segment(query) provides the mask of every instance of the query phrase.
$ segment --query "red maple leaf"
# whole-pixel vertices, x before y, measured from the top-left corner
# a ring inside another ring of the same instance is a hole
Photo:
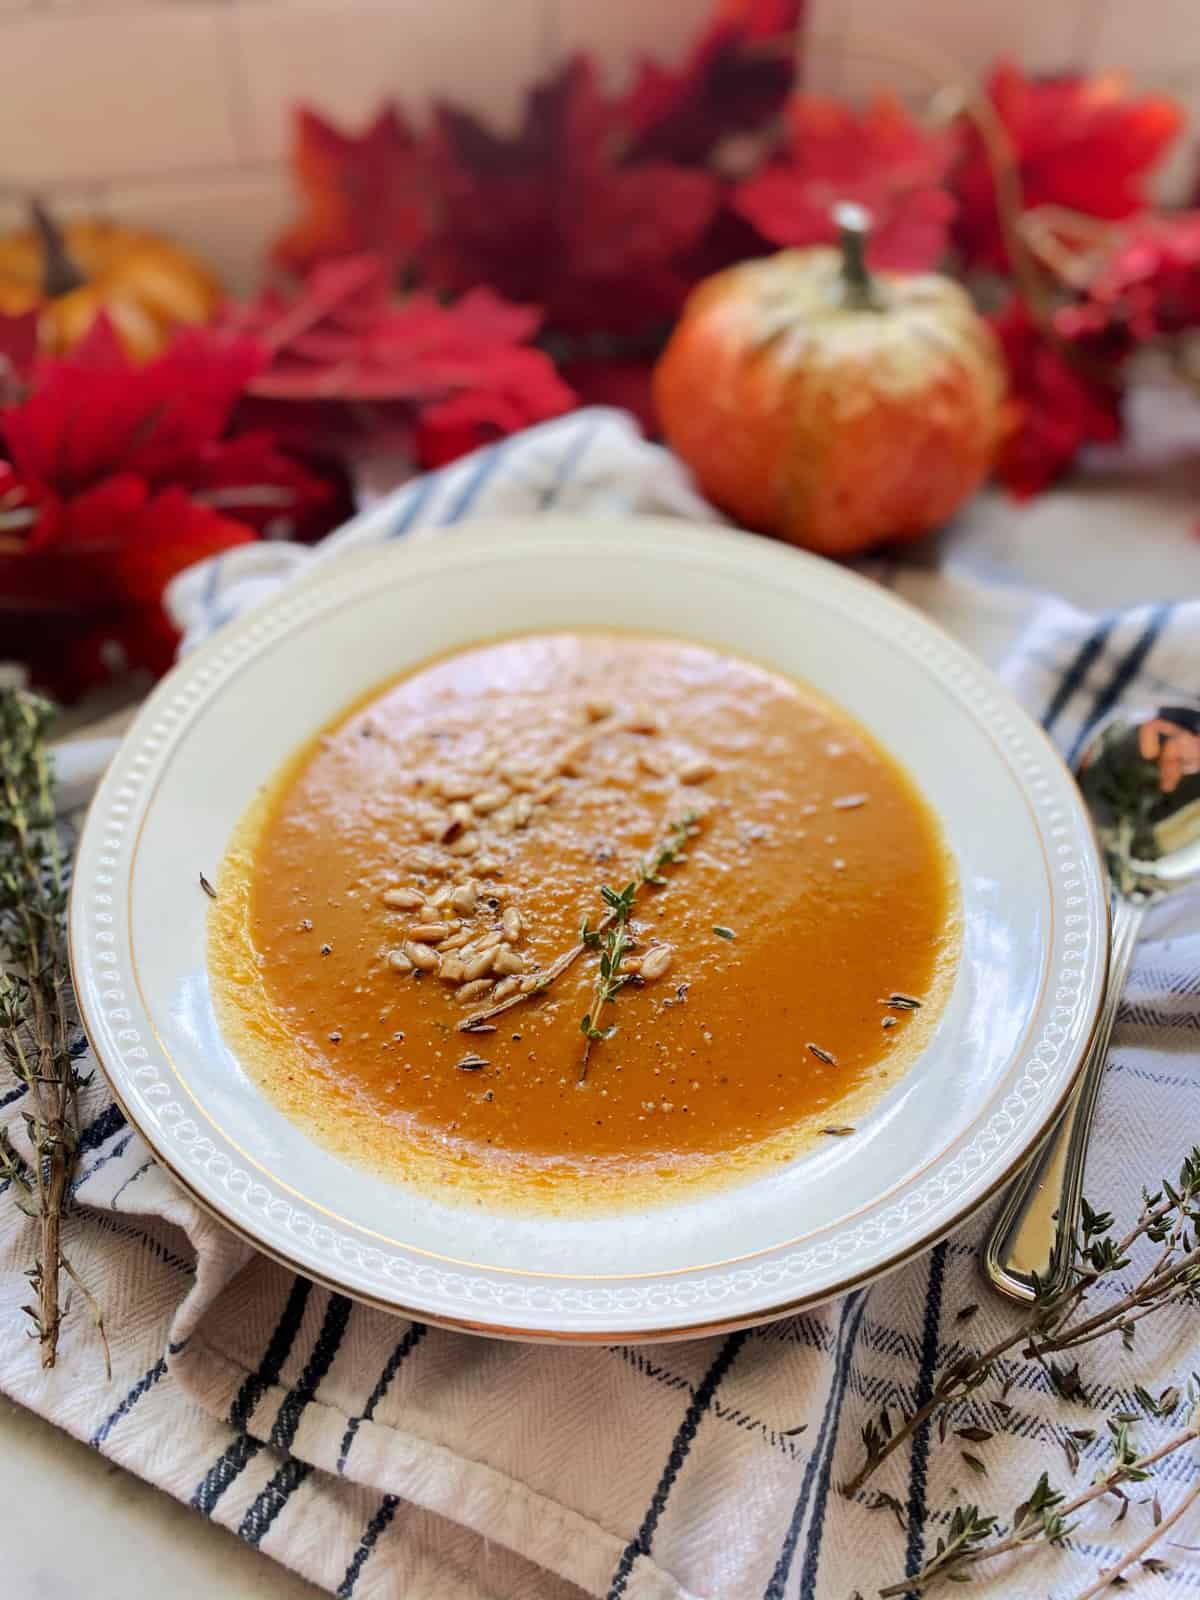
[[[566,332],[632,333],[674,315],[690,287],[684,260],[712,219],[718,199],[717,181],[708,174],[657,161],[622,167],[617,160],[617,109],[601,96],[591,63],[577,56],[553,78],[531,90],[522,127],[513,139],[496,136],[467,113],[438,107],[436,153],[441,222],[422,259],[430,287],[455,293],[486,284],[511,301],[540,305],[550,326]]]
[[[396,301],[388,289],[387,272],[377,257],[366,256],[328,263],[315,269],[301,289],[290,295],[272,289],[239,314],[239,324],[270,352],[269,364],[247,385],[250,394],[263,400],[385,407],[384,421],[394,425],[393,407],[403,405],[416,429],[418,452],[425,464],[437,465],[481,443],[569,409],[575,398],[544,354],[528,345],[541,323],[539,311],[508,303],[489,290],[477,288],[449,307],[422,293]]]
[[[1009,391],[1007,424],[996,473],[1017,498],[1029,498],[1041,491],[1066,471],[1086,444],[1112,442],[1121,436],[1120,388],[1102,375],[1093,376],[1070,361],[1068,354],[1039,328],[1023,302],[1014,298],[1001,314],[991,319],[1008,364]]]
[[[269,435],[225,437],[234,407],[263,356],[252,342],[195,329],[180,334],[161,358],[139,367],[127,358],[106,319],[101,318],[75,353],[36,363],[27,397],[0,412],[0,429],[9,461],[0,462],[0,598],[5,652],[14,651],[57,693],[70,698],[118,665],[160,672],[170,663],[175,638],[161,610],[162,588],[177,572],[216,551],[253,539],[257,529],[280,518],[302,526],[328,498],[328,486],[278,450]]]
[[[1182,109],[1166,96],[1129,97],[1122,79],[1112,74],[1095,77],[1067,76],[1041,81],[1027,77],[1012,63],[1000,63],[991,74],[986,90],[1012,145],[1025,209],[1051,204],[1098,218],[1121,219],[1145,206],[1145,179],[1183,126]],[[978,133],[971,127],[965,131],[963,160],[955,184],[960,205],[956,237],[967,264],[1005,268],[1007,256],[997,214],[992,168]]]
[[[831,213],[838,202],[851,201],[865,206],[874,220],[869,256],[874,266],[919,271],[936,265],[943,254],[955,204],[942,185],[954,150],[949,135],[924,131],[893,95],[879,94],[860,114],[835,100],[802,95],[791,100],[787,112],[789,147],[787,156],[736,187],[734,207],[773,243],[792,246],[830,242],[837,236]]]
[[[642,58],[634,83],[621,105],[621,119],[628,131],[627,160],[661,159],[684,164],[704,164],[724,137],[761,128],[780,112],[791,86],[795,69],[796,35],[804,0],[718,0],[711,19],[677,70]]]
[[[26,312],[14,315],[0,314],[0,404],[12,403],[19,398],[31,373],[37,352],[39,312],[35,306]]]
[[[398,109],[391,105],[383,106],[361,134],[343,131],[307,107],[296,110],[291,165],[307,207],[302,216],[272,247],[277,262],[302,273],[330,258],[368,251],[375,252],[393,269],[412,257],[430,230],[432,205],[427,154]]]
[[[1138,217],[1119,233],[1110,252],[1094,269],[1081,298],[1057,311],[1054,325],[1061,336],[1086,349],[1091,359],[1123,360],[1139,343],[1158,338],[1170,338],[1200,325],[1200,211]]]

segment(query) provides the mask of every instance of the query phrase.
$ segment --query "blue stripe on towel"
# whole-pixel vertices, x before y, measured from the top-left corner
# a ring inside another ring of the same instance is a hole
[[[124,1398],[90,1437],[89,1444],[97,1448],[103,1444],[118,1422],[131,1411],[141,1398],[165,1375],[167,1368],[166,1357],[160,1357],[128,1392]]]
[[[299,1330],[313,1285],[307,1278],[296,1276],[284,1308],[257,1370],[246,1376],[231,1407],[229,1423],[243,1431],[254,1409],[268,1388],[276,1383]],[[190,1502],[193,1508],[211,1516],[221,1497],[263,1445],[241,1430],[209,1470],[192,1495]]]
[[[1046,732],[1050,732],[1071,699],[1082,686],[1091,668],[1101,653],[1117,622],[1117,615],[1110,613],[1100,618],[1077,651],[1070,665],[1066,668],[1042,718],[1042,724]]]
[[[351,1312],[351,1300],[339,1294],[331,1294],[321,1328],[299,1382],[288,1393],[278,1411],[269,1439],[270,1446],[281,1451],[290,1451],[305,1409],[312,1400],[337,1355]],[[245,1513],[238,1531],[241,1538],[253,1545],[258,1545],[286,1504],[291,1494],[304,1480],[312,1468],[289,1457],[282,1465]]]
[[[1105,687],[1097,697],[1091,714],[1082,725],[1068,755],[1068,762],[1073,765],[1088,736],[1100,721],[1111,712],[1135,680],[1166,626],[1172,609],[1171,605],[1163,604],[1154,607],[1146,624],[1134,643],[1118,663]]]
[[[836,1379],[836,1393],[828,1442],[818,1477],[800,1582],[800,1600],[817,1600],[816,1586],[825,1514],[843,1404],[858,1335],[865,1314],[868,1291],[864,1291],[861,1304],[847,1337]]]
[[[582,423],[568,441],[559,459],[551,480],[539,500],[538,509],[543,510],[549,509],[557,503],[565,489],[577,473],[580,464],[598,430],[600,424],[593,418]]]
[[[473,470],[467,476],[458,494],[442,516],[438,519],[441,525],[450,525],[463,519],[486,483],[494,474],[506,453],[507,440],[481,450]]]
[[[817,1439],[804,1471],[800,1489],[775,1567],[764,1592],[763,1600],[784,1600],[785,1591],[818,1466],[822,1460],[837,1400],[842,1363],[851,1342],[847,1332],[851,1320],[855,1337],[865,1309],[866,1299],[860,1290],[847,1296],[843,1303],[838,1332],[834,1369]]]
[[[339,1474],[343,1473],[352,1444],[361,1422],[371,1420],[377,1407],[390,1385],[397,1371],[428,1331],[425,1324],[413,1322],[395,1347],[373,1389],[361,1414],[350,1417],[340,1446],[336,1469]]]
[[[748,1336],[743,1329],[725,1339],[716,1357],[696,1390],[673,1440],[669,1455],[636,1538],[627,1545],[616,1568],[606,1600],[619,1600],[626,1590],[630,1572],[638,1556],[649,1554],[656,1528],[673,1486],[684,1463],[701,1421],[712,1402],[722,1381]]]
[[[920,1409],[932,1398],[939,1347],[947,1246],[943,1241],[931,1251],[923,1325],[921,1357],[913,1408]],[[914,1432],[910,1448],[910,1473],[907,1509],[908,1519],[905,1576],[910,1577],[919,1571],[924,1557],[924,1533],[927,1514],[927,1476],[931,1419]]]
[[[375,1545],[392,1521],[400,1503],[399,1497],[393,1494],[386,1494],[368,1523],[361,1540],[336,1592],[338,1600],[348,1600],[352,1595],[360,1573]]]
[[[427,473],[418,479],[411,485],[402,505],[398,516],[388,529],[385,538],[389,540],[400,538],[411,530],[427,504],[439,480],[438,473]]]

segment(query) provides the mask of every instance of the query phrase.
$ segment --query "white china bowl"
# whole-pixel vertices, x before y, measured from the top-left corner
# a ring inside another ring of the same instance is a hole
[[[70,915],[73,965],[83,1020],[120,1103],[160,1159],[195,1197],[232,1228],[299,1271],[365,1300],[435,1322],[515,1337],[605,1341],[669,1337],[760,1321],[835,1295],[909,1259],[953,1228],[1012,1174],[1045,1133],[1069,1092],[1094,1025],[1106,972],[1107,902],[1091,831],[1073,782],[1034,723],[974,658],[902,602],[833,564],[751,536],[668,520],[546,518],[462,527],[421,543],[389,545],[329,563],[187,656],[146,702],[100,787],[80,843]],[[722,647],[816,684],[901,757],[940,816],[960,872],[964,919],[961,968],[934,1038],[913,1068],[847,1136],[756,1180],[664,1208],[612,1217],[528,1217],[446,1204],[352,1166],[314,1142],[264,1097],[222,1037],[212,1010],[205,959],[206,910],[197,875],[214,871],[251,796],[316,729],[374,685],[438,653],[503,633],[601,625],[669,632]]]

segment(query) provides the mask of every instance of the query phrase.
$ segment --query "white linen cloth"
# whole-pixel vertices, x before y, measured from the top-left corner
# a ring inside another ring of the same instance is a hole
[[[659,1346],[566,1349],[501,1343],[405,1322],[318,1288],[255,1253],[200,1210],[151,1159],[96,1075],[83,1100],[82,1154],[66,1248],[104,1310],[113,1345],[113,1378],[106,1383],[89,1319],[77,1304],[64,1327],[58,1368],[44,1374],[23,1313],[32,1232],[9,1198],[0,1193],[0,1388],[336,1594],[374,1600],[850,1600],[917,1570],[963,1497],[1007,1515],[1045,1467],[1058,1487],[1083,1486],[1108,1453],[1102,1422],[1073,1479],[1061,1443],[1068,1429],[1099,1422],[1089,1408],[1056,1399],[1036,1365],[1010,1360],[1006,1412],[989,1384],[956,1409],[953,1426],[982,1425],[995,1437],[966,1447],[987,1465],[977,1478],[961,1459],[961,1439],[920,1432],[852,1502],[836,1487],[858,1460],[861,1425],[881,1407],[919,1404],[955,1351],[994,1340],[1011,1315],[979,1282],[976,1259],[990,1211],[896,1274],[838,1302],[754,1331]],[[541,427],[411,483],[312,551],[273,543],[246,547],[182,575],[170,599],[190,646],[301,571],[370,540],[432,536],[468,517],[555,511],[651,512],[713,518],[676,461],[641,440],[628,417],[596,408]],[[865,566],[992,660],[1066,753],[1094,718],[1122,700],[1192,699],[1200,688],[1200,604],[1154,605],[1094,618],[1048,598],[981,586],[950,571],[875,561]],[[1140,1187],[1174,1171],[1200,1126],[1200,908],[1189,901],[1153,916],[1124,1005],[1104,1091],[1086,1190],[1120,1217],[1133,1216]],[[1135,1505],[1117,1529],[1111,1500],[1092,1507],[1067,1547],[1023,1554],[981,1571],[975,1593],[1071,1597],[1149,1524],[1150,1505]],[[1138,1410],[1132,1387],[1183,1383],[1195,1361],[1196,1313],[1175,1310],[1142,1326],[1132,1354],[1113,1339],[1089,1348],[1083,1374],[1099,1407]],[[1167,1575],[1138,1574],[1139,1595],[1194,1594],[1200,1580],[1199,1518],[1174,1530]],[[1158,1492],[1167,1511],[1200,1468],[1185,1452],[1164,1463]],[[23,1146],[21,1093],[0,1083],[0,1115]],[[1150,1448],[1170,1425],[1147,1418],[1135,1435]],[[871,1508],[878,1488],[896,1497],[903,1514]]]

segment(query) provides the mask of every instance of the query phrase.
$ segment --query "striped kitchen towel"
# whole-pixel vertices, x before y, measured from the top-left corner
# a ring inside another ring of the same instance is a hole
[[[981,1288],[976,1267],[983,1217],[891,1277],[833,1304],[756,1330],[657,1347],[549,1348],[495,1342],[401,1321],[315,1286],[256,1254],[199,1210],[152,1161],[97,1077],[85,1096],[81,1162],[67,1249],[104,1308],[114,1347],[114,1378],[106,1385],[88,1320],[77,1307],[64,1330],[59,1368],[43,1374],[25,1328],[30,1229],[10,1199],[0,1195],[0,1388],[334,1593],[369,1600],[852,1600],[919,1570],[965,1494],[1006,1515],[1045,1468],[1057,1485],[1082,1484],[1109,1453],[1103,1428],[1068,1460],[1066,1434],[1095,1420],[1091,1409],[1056,1398],[1039,1366],[1013,1358],[1000,1372],[1008,1397],[985,1385],[958,1408],[953,1423],[992,1435],[969,1446],[987,1475],[971,1477],[957,1436],[921,1430],[853,1500],[837,1488],[858,1457],[860,1428],[884,1406],[919,1406],[956,1352],[996,1339],[1010,1314]],[[247,547],[183,575],[170,597],[191,645],[293,576],[361,542],[432,535],[468,517],[556,510],[643,511],[712,518],[678,466],[618,413],[593,409],[550,424],[411,483],[314,551],[270,544]],[[1200,605],[1156,606],[1090,618],[1048,598],[981,587],[952,571],[875,563],[868,567],[994,660],[1066,753],[1096,718],[1121,701],[1193,698],[1200,686]],[[1139,1186],[1176,1167],[1200,1124],[1200,1076],[1195,1059],[1200,988],[1200,908],[1186,901],[1150,921],[1111,1057],[1087,1189],[1121,1216],[1136,1210]],[[1112,1502],[1091,1507],[1065,1547],[1020,1553],[977,1581],[976,1593],[1070,1598],[1151,1525],[1148,1488],[1114,1527]],[[1111,1341],[1090,1347],[1086,1364],[1090,1394],[1107,1409],[1139,1410],[1133,1388],[1182,1384],[1195,1360],[1195,1314],[1174,1311],[1142,1326],[1133,1352]],[[1200,1590],[1198,1518],[1160,1552],[1170,1570],[1137,1575],[1138,1594],[1183,1596]],[[1185,1451],[1165,1461],[1157,1492],[1167,1512],[1200,1470]],[[20,1091],[0,1083],[0,1115],[22,1144]],[[1135,1430],[1145,1447],[1165,1436],[1168,1422],[1148,1417]]]

